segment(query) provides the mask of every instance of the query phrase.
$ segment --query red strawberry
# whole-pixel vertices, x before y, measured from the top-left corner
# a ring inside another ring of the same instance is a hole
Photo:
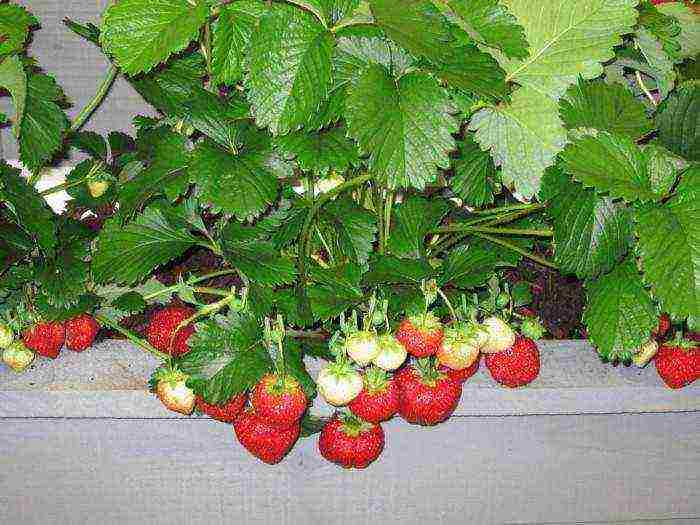
[[[425,314],[413,316],[406,319],[400,324],[395,335],[396,339],[405,347],[408,353],[418,358],[427,357],[435,354],[439,349],[443,339],[443,326],[439,319],[435,317],[431,312]]]
[[[401,370],[395,377],[400,393],[399,413],[407,422],[425,425],[433,425],[445,421],[454,411],[457,406],[461,396],[462,389],[460,384],[435,368],[434,364],[421,359],[416,366],[409,366]]]
[[[23,336],[23,340],[26,346],[40,355],[54,359],[58,356],[65,340],[65,329],[62,323],[51,322],[49,323],[39,323],[24,332]]]
[[[657,327],[652,332],[651,336],[658,338],[662,338],[666,335],[669,330],[671,326],[671,319],[667,313],[662,313],[659,318],[659,323]]]
[[[66,338],[66,347],[76,352],[81,352],[91,346],[100,328],[98,324],[93,317],[87,314],[83,314],[65,322]]]
[[[538,376],[540,369],[540,357],[538,348],[534,340],[518,335],[513,345],[504,351],[486,355],[485,362],[493,378],[498,382],[506,386],[513,388],[528,384]]]
[[[372,367],[364,374],[364,385],[363,389],[360,393],[348,406],[351,412],[366,421],[373,423],[377,423],[391,419],[397,413],[399,406],[399,391],[393,379],[384,371],[376,367]]]
[[[269,464],[275,464],[281,461],[290,450],[299,437],[301,426],[299,422],[283,430],[268,425],[265,421],[258,417],[252,409],[246,409],[233,423],[234,430],[238,440],[250,453],[262,461]]]
[[[658,351],[654,359],[657,371],[662,380],[671,388],[676,389],[686,386],[692,383],[700,377],[700,347],[688,341],[682,341],[675,343],[669,343],[661,346]]]
[[[471,366],[461,370],[454,370],[448,367],[444,366],[440,366],[439,370],[447,375],[452,379],[460,384],[464,383],[478,371],[480,362],[480,356],[478,356]]]
[[[181,328],[173,339],[173,334],[180,323],[193,315],[195,311],[189,307],[169,306],[153,314],[146,329],[146,335],[149,343],[159,351],[173,355],[175,357],[186,353],[190,351],[187,341],[194,331],[194,327],[191,323]]]
[[[324,458],[344,468],[355,468],[360,469],[365,468],[371,463],[378,458],[384,448],[385,438],[383,430],[378,424],[363,421],[353,416],[342,416],[334,418],[324,426],[319,438],[319,451]]]
[[[223,405],[209,404],[200,396],[196,396],[196,407],[202,412],[214,419],[227,423],[232,423],[241,413],[247,401],[247,395],[244,393],[231,397],[231,399]]]
[[[297,380],[288,375],[281,377],[275,374],[268,374],[259,381],[251,395],[251,402],[258,416],[271,426],[281,429],[285,429],[294,425],[300,420],[307,408],[308,400]]]

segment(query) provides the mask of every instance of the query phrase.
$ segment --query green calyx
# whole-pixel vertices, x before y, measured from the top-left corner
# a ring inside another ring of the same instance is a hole
[[[419,374],[423,383],[432,387],[436,385],[438,381],[446,377],[445,374],[439,371],[433,358],[424,358],[417,360],[415,367]]]
[[[530,339],[534,340],[538,340],[543,336],[545,331],[543,327],[538,318],[534,317],[528,317],[522,321],[521,327],[521,331],[522,335]]]
[[[445,330],[444,341],[444,345],[471,345],[479,347],[488,335],[487,330],[477,323],[471,322],[460,322],[456,323]]]
[[[327,368],[328,373],[336,377],[341,378],[346,378],[356,373],[355,369],[353,368],[347,360],[343,359],[339,359],[335,362],[331,362]]]
[[[343,423],[343,430],[349,437],[358,437],[361,433],[366,432],[372,429],[373,425],[370,423],[361,419],[353,414],[343,414],[340,416]]]
[[[177,369],[167,368],[168,367],[159,369],[156,373],[154,377],[157,382],[168,382],[174,384],[183,381],[187,381],[189,378],[189,376],[183,372]]]
[[[442,329],[443,325],[439,318],[438,318],[431,312],[426,312],[426,313],[413,316],[412,315],[409,319],[415,328],[424,332],[431,332],[436,331]]]
[[[363,380],[365,388],[370,394],[376,394],[384,392],[388,385],[389,375],[387,372],[376,366],[372,366],[364,373]]]
[[[282,374],[272,376],[272,380],[267,383],[267,391],[272,394],[278,396],[288,393],[294,392],[300,389],[300,386],[297,380],[293,377],[287,374],[281,375]]]

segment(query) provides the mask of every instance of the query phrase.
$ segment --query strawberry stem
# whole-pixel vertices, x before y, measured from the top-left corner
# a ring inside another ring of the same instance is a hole
[[[95,320],[100,324],[105,325],[122,334],[130,341],[144,350],[165,362],[170,356],[156,349],[146,341],[140,338],[127,329],[119,325],[119,323],[103,315],[95,315]]]

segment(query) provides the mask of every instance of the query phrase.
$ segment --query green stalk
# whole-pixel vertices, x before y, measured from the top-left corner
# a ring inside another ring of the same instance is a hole
[[[461,232],[468,233],[473,232],[486,233],[499,235],[512,235],[528,236],[551,237],[554,232],[550,229],[541,230],[537,229],[496,228],[464,225],[460,224],[451,225],[442,227],[431,230],[431,233],[448,233]]]
[[[237,269],[226,269],[203,275],[192,279],[188,279],[184,284],[192,285],[221,276],[237,273]],[[182,284],[176,284],[144,296],[144,301],[147,302],[157,297],[177,290]]]
[[[553,269],[558,269],[555,265],[545,259],[540,257],[509,242],[483,233],[474,232],[474,235],[495,244],[497,244],[514,251],[540,264]]]
[[[128,340],[141,348],[147,352],[164,361],[165,361],[170,357],[166,354],[161,352],[156,349],[146,341],[138,337],[130,331],[122,327],[115,321],[103,315],[96,315],[95,318],[97,322],[103,325],[109,326],[109,327],[125,336]]]
[[[517,204],[509,205],[501,207],[482,210],[475,210],[470,213],[478,215],[485,215],[498,214],[511,211],[518,210],[523,210],[534,211],[542,209],[545,207],[543,204],[537,203],[525,203],[521,204]]]
[[[101,103],[109,91],[118,74],[118,69],[116,65],[111,64],[103,80],[95,94],[89,102],[83,108],[75,118],[70,128],[70,132],[76,132],[82,127],[93,112]]]
[[[303,284],[306,277],[306,261],[310,254],[310,242],[309,244],[310,230],[314,218],[322,206],[334,197],[348,190],[365,183],[372,178],[368,172],[364,174],[349,180],[329,191],[323,194],[314,202],[305,219],[300,236],[298,260],[299,281]]]
[[[87,174],[79,180],[71,182],[65,182],[44,190],[38,194],[43,197],[74,187],[79,186],[85,182],[91,179],[94,175],[102,166],[102,162],[95,162]]]

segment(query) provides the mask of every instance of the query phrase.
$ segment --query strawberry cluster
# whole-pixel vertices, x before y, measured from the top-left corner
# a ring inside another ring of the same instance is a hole
[[[21,372],[27,369],[38,355],[52,359],[56,359],[64,346],[75,352],[82,352],[92,345],[100,327],[93,317],[87,314],[82,314],[63,322],[40,322],[33,325],[22,332],[21,340],[15,340],[12,330],[4,324],[0,326],[0,346],[3,350],[2,359],[10,368],[17,372]]]

